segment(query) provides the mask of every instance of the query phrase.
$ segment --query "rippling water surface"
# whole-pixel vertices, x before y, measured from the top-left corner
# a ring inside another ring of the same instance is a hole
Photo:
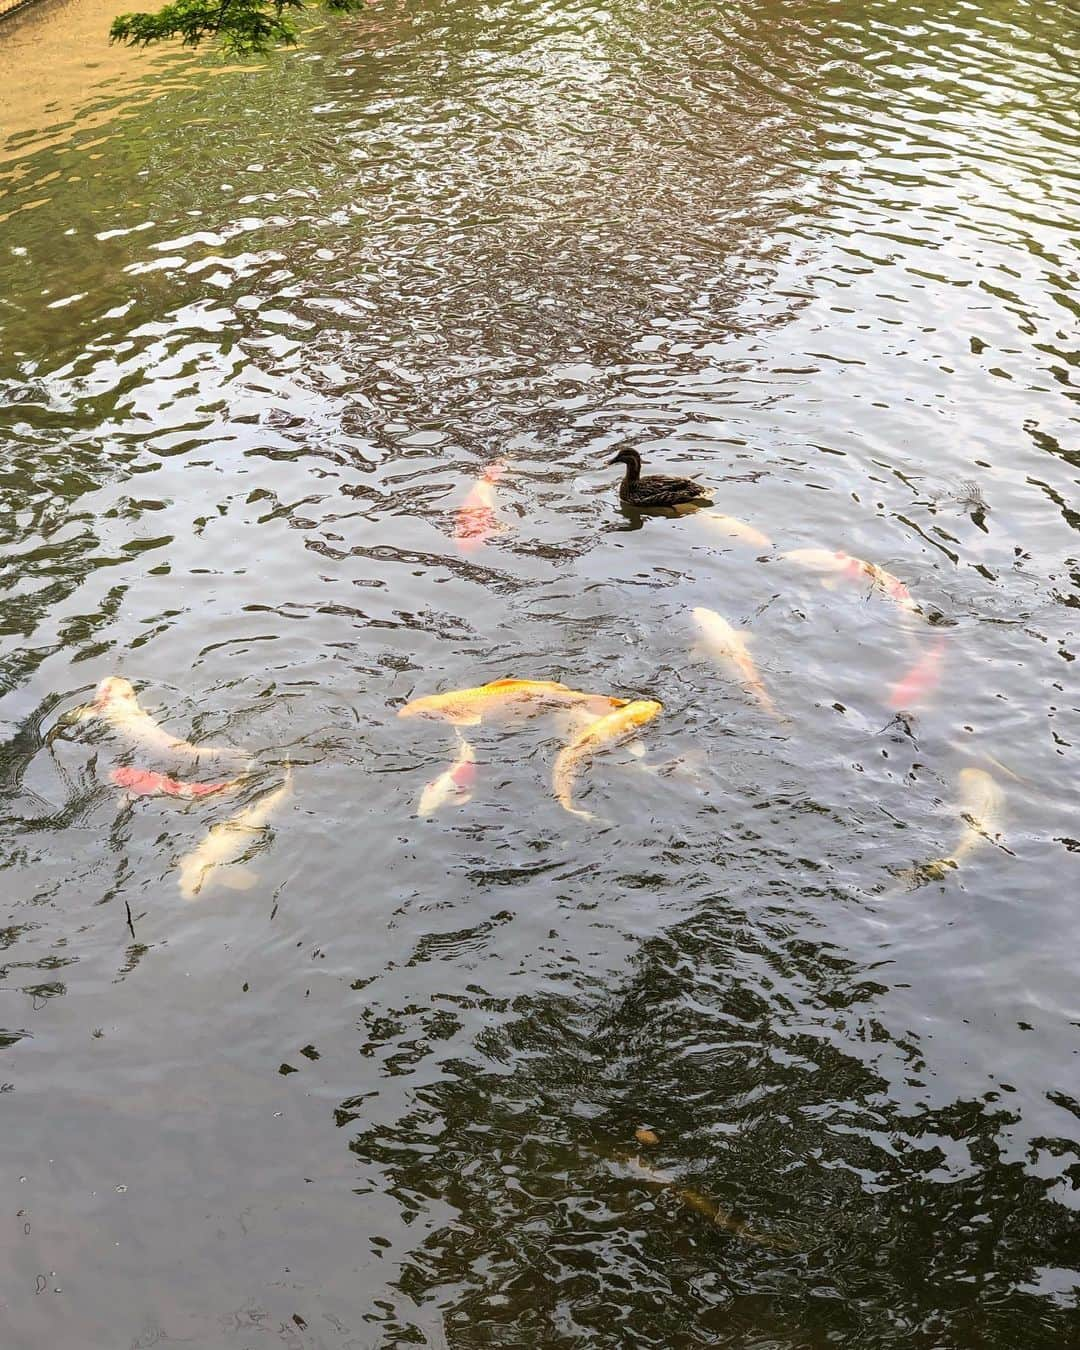
[[[377,2],[357,18],[312,29],[300,50],[240,71],[206,58],[144,56],[141,77],[12,123],[0,150],[0,863],[4,1345],[13,1347],[256,1346],[1059,1347],[1080,1344],[1080,994],[1077,758],[1080,454],[1074,403],[1078,296],[1077,9],[1065,0],[946,3]],[[419,820],[418,795],[456,753],[452,727],[395,716],[408,698],[515,674],[664,703],[638,755],[613,747],[579,781],[580,819],[550,796],[551,763],[569,728],[557,715],[488,723],[468,732],[478,760],[473,799]],[[175,865],[237,801],[129,797],[109,780],[118,762],[177,774],[184,764],[71,716],[107,674],[121,674],[176,735],[238,749],[247,805],[293,770],[293,792],[247,849],[256,884],[181,898]],[[628,442],[657,470],[696,474],[773,545],[731,538],[702,514],[643,518],[620,511],[606,459]],[[746,632],[781,723],[695,645],[694,607],[714,609]],[[905,580],[921,614],[848,577],[834,587],[781,552],[846,549]],[[455,538],[472,484],[497,463],[494,533]],[[993,783],[1003,799],[981,838],[961,819],[963,782]],[[54,10],[0,34],[32,51],[67,20]],[[897,716],[891,686],[921,661],[930,675]],[[961,865],[904,876],[965,840]]]

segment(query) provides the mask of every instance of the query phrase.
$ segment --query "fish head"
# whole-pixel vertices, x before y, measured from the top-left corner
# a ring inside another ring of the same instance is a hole
[[[182,898],[190,900],[196,898],[201,890],[207,873],[211,865],[200,856],[200,851],[196,851],[183,857],[178,868],[178,887]]]
[[[641,726],[655,718],[662,710],[662,705],[659,701],[642,699],[633,701],[622,711],[632,725]]]
[[[888,573],[883,573],[883,580],[884,586],[888,595],[893,599],[906,605],[911,602],[911,594],[906,584]]]
[[[716,612],[706,607],[697,607],[692,610],[692,617],[703,634],[717,641],[727,644],[734,639],[735,633],[728,621]]]
[[[99,684],[95,692],[95,706],[100,709],[121,704],[134,705],[137,701],[133,685],[123,677],[111,676],[104,678]]]
[[[475,777],[475,765],[470,762],[462,766],[457,766],[440,774],[423,788],[417,808],[417,815],[422,818],[431,816],[448,803],[453,802],[459,805],[464,805],[470,800],[472,783]]]
[[[825,571],[842,571],[850,565],[850,556],[844,553],[822,548],[801,548],[788,551],[781,555],[783,559],[794,562],[814,570]]]
[[[398,719],[408,719],[416,717],[439,716],[444,710],[444,703],[441,695],[430,695],[410,700],[398,710],[397,715]]]

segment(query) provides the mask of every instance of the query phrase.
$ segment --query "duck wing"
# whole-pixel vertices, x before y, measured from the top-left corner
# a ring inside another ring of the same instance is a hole
[[[691,479],[662,476],[650,476],[639,479],[632,490],[633,498],[641,502],[654,501],[658,503],[668,503],[695,500],[709,495],[708,489],[698,482]]]

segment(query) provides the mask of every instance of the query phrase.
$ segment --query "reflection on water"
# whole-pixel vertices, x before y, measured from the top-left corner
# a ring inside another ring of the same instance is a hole
[[[0,852],[4,897],[0,1013],[8,1236],[1,1307],[10,1345],[522,1345],[1059,1347],[1075,1340],[1080,1159],[1075,942],[1078,541],[1074,334],[1076,313],[1075,18],[1069,4],[667,5],[446,5],[380,2],[264,65],[228,71],[209,57],[143,57],[147,79],[18,122],[0,150]],[[637,754],[621,742],[596,755],[574,791],[595,819],[568,816],[552,793],[552,765],[575,725],[557,713],[469,726],[471,798],[416,815],[423,790],[462,755],[457,727],[395,715],[411,698],[513,676],[663,703]],[[244,785],[194,800],[131,786],[182,767],[70,715],[115,673],[178,740],[237,749]],[[629,442],[655,471],[698,477],[716,488],[716,512],[627,517],[606,462]],[[275,793],[289,771],[293,789],[232,859],[253,885],[183,901],[177,871],[221,825]],[[778,721],[735,667],[704,647],[694,611],[716,613],[743,639]],[[18,29],[50,42],[63,14]]]

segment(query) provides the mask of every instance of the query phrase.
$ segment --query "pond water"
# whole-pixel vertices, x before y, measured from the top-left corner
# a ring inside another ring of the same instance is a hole
[[[1080,791],[1077,786],[1080,449],[1075,403],[1078,284],[1077,11],[1067,0],[667,3],[377,1],[356,18],[313,23],[299,50],[238,70],[204,54],[146,53],[86,76],[86,51],[56,41],[72,10],[46,10],[6,29],[8,125],[0,150],[0,1039],[3,1345],[69,1350],[179,1344],[211,1347],[610,1346],[1045,1348],[1080,1344]],[[571,816],[551,793],[553,759],[577,723],[549,711],[463,727],[477,759],[472,794],[420,819],[418,796],[458,753],[451,724],[396,716],[407,699],[515,675],[664,704],[659,718],[582,766]],[[130,679],[146,709],[176,736],[237,749],[239,793],[193,801],[123,792],[110,778],[118,765],[183,775],[186,757],[73,714],[109,674]],[[734,537],[704,512],[644,517],[620,507],[610,456],[629,444],[653,471],[696,475],[765,540]],[[211,827],[278,788],[289,766],[292,792],[246,840],[250,873],[223,865],[192,902],[180,894],[178,864]],[[699,642],[692,610],[714,610],[742,631],[780,719]],[[819,573],[785,551],[839,549],[882,566],[910,587],[915,614],[865,575]],[[478,537],[462,537],[463,510],[493,466]],[[38,43],[56,66],[55,84],[32,74]]]

